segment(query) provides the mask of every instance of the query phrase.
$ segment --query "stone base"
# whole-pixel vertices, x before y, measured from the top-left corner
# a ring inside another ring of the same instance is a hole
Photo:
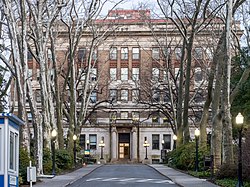
[[[141,163],[146,164],[151,164],[151,161],[149,159],[145,159],[141,161],[143,162]]]

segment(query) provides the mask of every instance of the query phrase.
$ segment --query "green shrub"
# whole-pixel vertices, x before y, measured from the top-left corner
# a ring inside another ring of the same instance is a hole
[[[59,149],[57,150],[56,151],[56,165],[58,169],[64,170],[71,169],[73,165],[73,153],[69,153],[69,151],[64,149]]]
[[[216,178],[219,179],[225,179],[223,178],[233,179],[237,177],[237,165],[235,164],[222,164],[219,170],[216,174]]]
[[[180,146],[176,149],[171,152],[167,154],[168,164],[172,167],[174,167],[183,170],[194,170],[195,168],[195,159],[196,153],[195,142],[190,142],[190,143],[183,145]],[[199,147],[198,151],[199,169],[202,170],[203,170],[203,159],[205,155],[209,155],[209,152],[206,147]]]
[[[21,147],[20,146],[19,155],[19,183],[21,184],[27,182],[27,167],[29,167],[29,164],[30,158],[27,150]]]
[[[44,148],[43,151],[43,170],[44,174],[51,174],[52,172],[52,157],[51,152],[49,148]]]

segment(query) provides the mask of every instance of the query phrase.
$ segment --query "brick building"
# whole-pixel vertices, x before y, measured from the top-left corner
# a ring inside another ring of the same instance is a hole
[[[92,56],[94,63],[91,70],[90,80],[93,84],[97,83],[97,87],[91,92],[89,110],[94,107],[96,103],[100,102],[99,108],[91,113],[90,117],[81,128],[79,137],[82,150],[90,150],[91,156],[100,161],[102,148],[98,144],[104,142],[103,155],[105,161],[115,162],[119,160],[135,162],[144,162],[146,157],[148,162],[155,163],[162,161],[162,153],[174,149],[174,142],[173,138],[174,134],[172,126],[176,110],[170,107],[176,104],[182,43],[182,38],[176,27],[170,20],[162,19],[150,19],[150,10],[111,10],[105,20],[95,20],[95,23],[103,28],[111,31],[107,33],[107,37],[95,46]],[[219,33],[223,27],[223,23],[218,20],[197,34],[193,52],[192,77],[190,98],[192,98],[189,104],[193,107],[190,113],[190,129],[191,137],[194,137],[194,129],[201,117],[201,111],[207,84],[206,78],[208,73],[213,51],[217,42]],[[75,58],[77,61],[77,77],[81,80],[85,81],[82,66],[86,61],[92,37],[91,35],[86,32],[81,39],[78,46],[78,51]],[[61,33],[61,37],[56,41],[59,47],[58,54],[63,58],[68,45],[64,45],[65,39]],[[40,74],[37,72],[33,74],[33,87],[39,87],[35,75]],[[37,71],[36,66],[29,66],[31,72]],[[67,134],[67,124],[65,124],[65,134]],[[78,89],[78,97],[82,94]],[[107,27],[112,23],[112,29]],[[37,94],[37,102],[40,98]],[[145,142],[149,144],[145,148]]]

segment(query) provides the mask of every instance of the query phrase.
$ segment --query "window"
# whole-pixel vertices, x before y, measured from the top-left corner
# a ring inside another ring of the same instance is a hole
[[[9,169],[12,170],[16,171],[17,167],[16,164],[17,166],[17,153],[18,155],[17,151],[18,139],[18,135],[11,131],[10,132],[10,138],[9,136],[10,140],[9,155]]]
[[[157,68],[152,68],[152,80],[154,81],[158,81],[159,80],[160,70]]]
[[[127,103],[128,99],[128,90],[126,90],[122,89],[121,92],[121,101],[126,101]]]
[[[160,48],[152,48],[152,57],[154,60],[158,60],[160,58],[159,49]]]
[[[159,149],[159,135],[157,134],[152,134],[152,149],[160,150]]]
[[[28,121],[31,122],[32,120],[32,115],[29,111],[27,114]]]
[[[128,48],[121,48],[121,60],[127,60],[128,58]]]
[[[36,78],[38,82],[40,79],[40,70],[38,68],[36,71]]]
[[[134,89],[133,91],[132,89],[132,102],[138,102],[139,100],[139,90],[138,89]]]
[[[85,61],[86,57],[86,48],[79,48],[78,51],[78,61],[81,62]]]
[[[121,111],[121,119],[127,119],[128,117],[128,112],[123,111],[122,113]]]
[[[199,47],[197,48],[195,48],[194,51],[194,58],[197,59],[202,59],[203,49]]]
[[[90,102],[92,103],[96,103],[97,99],[97,93],[95,89],[94,92],[93,90],[90,96]]]
[[[135,60],[139,60],[139,56],[140,58],[139,53],[139,48],[132,48],[132,59]]]
[[[117,90],[115,89],[111,89],[110,92],[110,101],[112,102],[116,102],[117,100]]]
[[[159,114],[160,113],[156,112],[152,114],[152,122],[155,123],[159,123]]]
[[[82,149],[86,149],[85,146],[85,137],[86,139],[85,134],[80,134],[79,141],[79,145]]]
[[[47,53],[47,55],[48,59],[52,59],[52,52],[50,48],[48,48]]]
[[[169,134],[164,134],[163,137],[164,142],[163,149],[171,149],[171,135]]]
[[[155,89],[151,91],[153,92],[152,95],[152,101],[155,102],[159,102],[160,100],[160,90],[159,89]]]
[[[139,121],[139,112],[132,112],[132,117],[133,121]]]
[[[117,69],[115,68],[110,68],[110,80],[112,81],[116,80],[117,73]]]
[[[32,81],[32,76],[33,72],[32,69],[28,69],[28,79]]]
[[[116,60],[117,58],[117,48],[115,47],[111,47],[110,50],[110,60]]]
[[[165,47],[164,49],[163,47],[163,52],[164,58],[168,58],[170,56],[171,50],[169,47]]]
[[[27,59],[28,61],[32,61],[33,59],[33,58],[32,54],[29,50],[27,54]]]
[[[125,81],[123,80],[128,80],[128,68],[121,68],[121,80],[122,80]]]
[[[200,67],[196,67],[198,68],[195,68],[194,79],[196,84],[197,82],[199,84],[201,81],[202,83],[203,77],[202,71]]]
[[[179,60],[181,59],[182,51],[182,49],[180,48],[176,48],[175,51],[176,59]]]
[[[170,99],[170,95],[169,91],[165,90],[164,89],[163,98],[164,102],[168,103],[168,102],[172,101]]]
[[[80,69],[78,70],[79,76],[80,81],[84,81],[86,76],[85,69]]]
[[[36,102],[40,103],[41,101],[41,90],[36,90]]]
[[[178,78],[179,76],[179,68],[174,68],[175,78]]]
[[[132,80],[134,81],[138,81],[139,79],[139,68],[132,68]]]
[[[113,112],[111,112],[109,118],[110,116],[110,121],[113,122],[116,120],[117,116],[117,112],[115,111]]]
[[[96,150],[97,146],[97,135],[95,134],[91,134],[89,135],[90,149],[92,149]]]
[[[97,49],[93,50],[92,55],[92,60],[96,61],[97,59],[97,50],[95,50]]]
[[[97,79],[97,69],[95,68],[91,68],[90,73],[90,80],[92,81],[96,81]]]

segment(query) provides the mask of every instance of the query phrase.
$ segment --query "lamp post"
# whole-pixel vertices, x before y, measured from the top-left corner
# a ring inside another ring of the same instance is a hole
[[[161,155],[163,164],[165,161],[166,154],[165,153],[164,146],[165,142],[163,138],[161,144],[162,142],[162,148]]]
[[[147,148],[151,145],[147,142],[147,138],[145,136],[145,140],[143,146],[144,146],[146,151],[145,160],[147,160],[148,159],[147,154]]]
[[[173,145],[173,149],[176,149],[176,143],[177,137],[174,133],[173,138],[174,144]]]
[[[55,142],[57,134],[57,133],[56,129],[53,129],[52,132],[51,137],[52,135],[52,146],[51,144],[52,148],[52,175],[56,175],[55,166]]]
[[[99,159],[104,159],[103,156],[103,149],[105,145],[103,136],[102,139],[99,144],[99,146],[101,149],[101,158]]]
[[[244,118],[241,113],[237,113],[239,114],[236,117],[236,124],[238,128],[239,138],[239,142],[238,147],[239,145],[238,160],[238,180],[237,187],[243,187],[242,174],[242,129],[243,131]]]
[[[198,163],[199,165],[198,160],[198,139],[200,135],[200,131],[197,127],[195,131],[195,135],[196,149],[196,153],[195,166],[195,170],[197,173],[199,169],[198,168]]]
[[[74,134],[73,136],[74,146],[74,151],[73,149],[74,157],[74,165],[76,168],[76,145],[77,135]]]

